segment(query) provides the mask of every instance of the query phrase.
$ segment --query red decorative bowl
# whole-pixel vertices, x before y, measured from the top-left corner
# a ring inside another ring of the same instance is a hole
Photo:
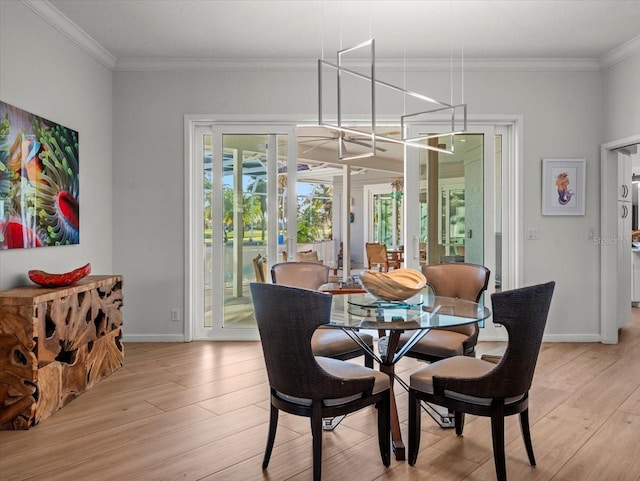
[[[29,270],[28,275],[31,281],[41,286],[48,287],[57,287],[70,285],[80,280],[88,275],[91,271],[91,264],[87,263],[86,265],[65,273],[59,274],[54,274],[39,270]]]

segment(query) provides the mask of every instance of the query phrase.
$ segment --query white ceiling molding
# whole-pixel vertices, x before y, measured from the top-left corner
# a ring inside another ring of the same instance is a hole
[[[57,30],[106,67],[113,70],[116,64],[116,58],[57,9],[50,4],[47,0],[22,0],[23,3]]]
[[[131,58],[129,59],[118,59],[113,70],[118,71],[252,71],[317,71],[317,59],[279,59],[275,58],[241,59],[200,59],[178,58],[157,59]],[[464,64],[465,71],[597,71],[601,69],[598,59],[488,59],[465,59]],[[402,59],[378,59],[376,63],[376,69],[383,71],[437,72],[436,71],[448,72],[452,69],[450,59],[407,59],[405,63]],[[366,62],[359,65],[353,61],[352,66],[357,67],[367,66]],[[459,69],[459,65],[454,65],[454,69]]]
[[[223,72],[230,71],[246,71],[250,72],[271,71],[315,71],[317,67],[317,59],[272,59],[266,58],[244,59],[217,59],[195,58],[167,58],[163,59],[151,58],[126,58],[116,60],[114,71],[219,71]]]
[[[599,60],[600,67],[603,71],[608,68],[630,56],[640,52],[640,36],[639,36],[631,40],[616,48],[604,55]]]
[[[20,0],[24,4],[99,62],[113,71],[317,71],[317,59],[282,59],[278,58],[234,59],[169,58],[165,59],[145,58],[116,58],[51,4],[48,0]],[[640,36],[628,42],[597,59],[581,58],[568,59],[560,58],[496,58],[474,59],[465,58],[465,71],[599,71],[609,67],[633,54],[640,52]],[[387,71],[450,71],[451,67],[450,59],[378,59],[376,63],[376,68]]]

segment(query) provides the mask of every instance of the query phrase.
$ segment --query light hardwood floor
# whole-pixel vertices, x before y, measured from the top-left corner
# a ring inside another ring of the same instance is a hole
[[[308,419],[282,414],[273,455],[267,472],[260,470],[268,424],[268,387],[259,342],[195,342],[176,344],[125,344],[125,366],[30,431],[0,431],[0,480],[5,481],[41,481],[209,480],[237,481],[258,480],[311,480],[311,442]],[[640,481],[640,310],[635,308],[632,322],[620,332],[620,344],[544,343],[540,354],[530,402],[531,431],[538,467],[529,467],[516,416],[508,419],[506,429],[508,480]],[[421,451],[415,468],[395,460],[385,469],[379,458],[376,436],[375,412],[373,408],[348,416],[335,431],[324,433],[323,481],[377,481],[384,480],[491,481],[495,479],[488,419],[468,416],[463,437],[456,437],[452,430],[441,430],[424,414]],[[405,379],[422,364],[408,358],[401,361],[397,369]],[[399,391],[397,399],[406,440],[407,394]],[[498,343],[480,343],[479,353],[499,353],[503,346]]]

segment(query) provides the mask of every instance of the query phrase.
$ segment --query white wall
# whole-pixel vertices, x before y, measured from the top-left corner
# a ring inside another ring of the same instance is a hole
[[[127,279],[127,334],[159,339],[174,339],[183,333],[183,324],[169,321],[170,307],[183,305],[184,218],[183,213],[183,114],[213,114],[219,117],[245,115],[249,118],[289,115],[292,120],[308,120],[316,115],[316,77],[311,65],[309,71],[272,72],[114,72],[114,248],[117,253],[113,267]],[[599,252],[587,236],[589,228],[599,226],[599,147],[601,135],[601,77],[599,72],[467,72],[466,97],[471,115],[524,114],[524,228],[538,228],[541,240],[524,241],[524,283],[529,284],[556,279],[557,288],[547,331],[549,339],[599,339]],[[541,159],[546,157],[577,157],[587,159],[587,215],[583,217],[541,217]],[[449,74],[434,72],[409,72],[406,87],[437,96],[447,95],[449,86]],[[396,83],[400,74],[396,73],[384,79]]]
[[[0,99],[80,131],[81,173],[81,244],[77,246],[0,252],[0,289],[27,283],[25,272],[33,266],[58,272],[91,261],[96,273],[119,273],[125,276],[125,336],[139,336],[162,340],[182,338],[183,324],[169,321],[170,307],[183,307],[184,265],[183,115],[198,113],[264,119],[287,116],[296,121],[313,119],[316,114],[316,75],[312,67],[295,71],[119,72],[112,73],[18,2],[0,2]],[[638,54],[602,72],[467,71],[465,95],[471,117],[498,114],[522,114],[524,119],[524,230],[538,228],[541,240],[523,240],[524,284],[556,279],[557,287],[547,330],[547,339],[597,339],[599,335],[599,251],[587,237],[588,229],[599,227],[599,144],[604,140],[621,138],[640,131],[637,113],[638,100],[637,77],[639,61]],[[587,159],[587,214],[583,217],[542,217],[540,201],[541,159],[547,157],[575,157]],[[444,98],[448,95],[449,75],[437,72],[407,72],[406,88]],[[402,75],[398,71],[384,79],[402,85]]]
[[[604,70],[603,75],[603,143],[610,142],[636,135],[640,133],[640,51]]]
[[[94,274],[113,274],[112,257],[112,72],[70,41],[20,2],[0,1],[0,99],[8,103],[73,129],[79,132],[80,206],[80,245],[71,246],[4,250],[0,252],[0,290],[31,284],[26,274],[28,270],[36,268],[52,272],[64,272],[91,261]]]

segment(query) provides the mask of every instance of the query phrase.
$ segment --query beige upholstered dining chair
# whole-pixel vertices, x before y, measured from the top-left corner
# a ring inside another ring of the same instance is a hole
[[[273,265],[271,271],[272,283],[277,284],[316,290],[323,284],[327,283],[329,278],[329,266],[312,262],[285,262]],[[312,338],[312,348],[315,355],[329,357],[342,360],[346,360],[365,355],[365,366],[373,368],[373,358],[362,350],[350,336],[339,329],[327,328],[319,328]],[[359,333],[358,335],[367,346],[373,351],[373,336],[365,333]]]
[[[452,297],[475,302],[479,301],[482,293],[486,290],[491,272],[484,266],[468,263],[448,263],[422,266],[422,271],[427,280],[427,284],[436,296]],[[430,331],[406,353],[406,356],[430,362],[458,355],[475,356],[475,347],[477,343],[479,328],[477,323],[445,329],[434,329]],[[407,332],[400,337],[399,347],[401,347],[410,339],[412,332]]]
[[[311,421],[314,481],[320,481],[322,457],[322,418],[346,415],[374,404],[378,411],[378,437],[380,454],[385,467],[390,465],[390,381],[387,375],[379,371],[352,363],[315,355],[311,348],[312,337],[319,327],[329,322],[332,300],[331,295],[315,291],[272,284],[251,283],[250,286],[255,315],[260,335],[270,388],[270,420],[268,437],[262,467],[267,468],[274,445],[279,411],[309,417]]]
[[[508,334],[508,342],[504,355],[496,362],[464,356],[456,356],[435,362],[410,376],[409,403],[409,429],[408,460],[410,465],[414,465],[417,459],[420,441],[421,401],[443,406],[454,412],[456,435],[462,435],[465,413],[490,417],[491,421],[495,467],[498,481],[507,481],[504,440],[504,416],[519,414],[522,434],[530,464],[536,465],[531,439],[528,415],[528,394],[532,381],[554,289],[555,281],[543,284],[492,294],[493,323],[504,325]]]
[[[368,268],[373,269],[377,266],[379,266],[383,272],[387,272],[392,268],[396,269],[401,267],[401,262],[396,259],[390,259],[385,244],[375,243],[366,243],[365,246],[367,256]]]
[[[272,282],[277,284],[316,290],[323,284],[328,283],[329,273],[329,267],[325,265],[314,262],[283,262],[272,265],[271,274]]]

